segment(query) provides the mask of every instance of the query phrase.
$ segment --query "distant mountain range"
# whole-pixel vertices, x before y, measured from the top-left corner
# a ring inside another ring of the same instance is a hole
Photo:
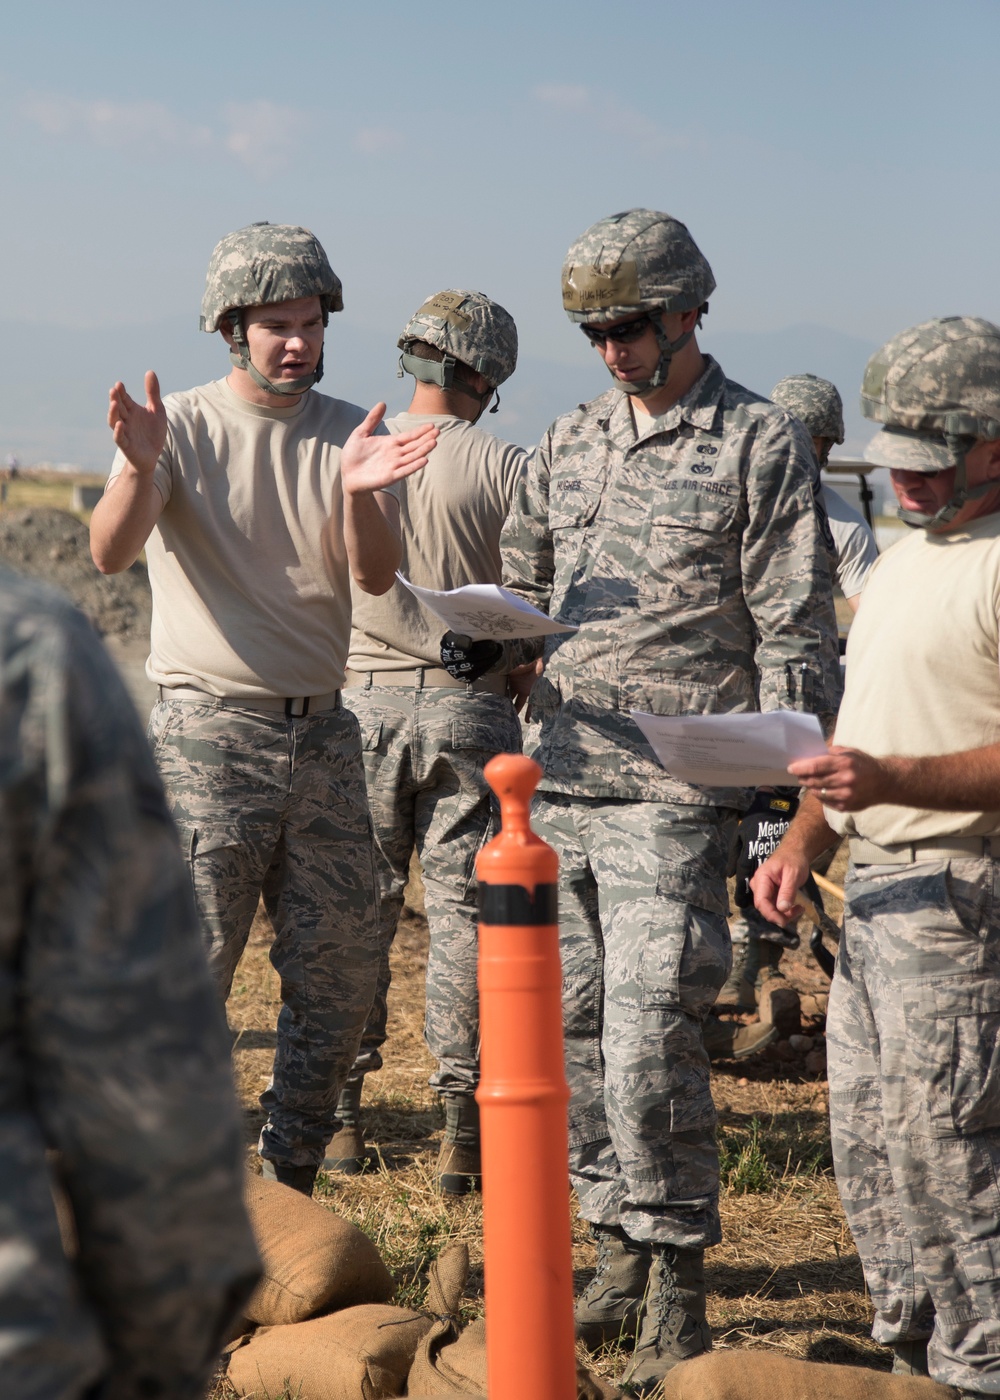
[[[105,419],[108,387],[119,377],[138,396],[145,368],[156,368],[165,393],[223,376],[229,367],[219,339],[197,333],[187,317],[142,325],[92,329],[0,322],[0,461],[13,452],[25,466],[37,462],[70,463],[89,471],[107,471],[112,453]],[[717,357],[730,377],[764,394],[784,375],[810,371],[837,382],[845,401],[848,437],[840,456],[858,456],[872,431],[856,408],[863,368],[875,345],[818,325],[798,325],[774,332],[714,332],[709,318],[700,339],[704,349]],[[525,356],[509,386],[501,389],[501,410],[485,423],[501,436],[532,446],[557,414],[604,391],[610,381],[598,360],[571,365]],[[323,389],[366,406],[385,396],[391,413],[406,407],[408,385],[395,377],[397,358],[393,338],[339,319],[327,350],[328,369]]]

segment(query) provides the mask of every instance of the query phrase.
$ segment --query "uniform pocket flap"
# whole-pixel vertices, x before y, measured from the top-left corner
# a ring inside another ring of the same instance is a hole
[[[926,1005],[925,997],[930,1000],[936,1015],[942,1018],[959,1017],[978,1014],[1000,1014],[1000,984],[992,977],[979,978],[967,975],[944,981],[935,982],[917,993],[917,1004]]]
[[[955,1251],[960,1270],[969,1284],[984,1284],[1000,1277],[1000,1240],[984,1238],[970,1243],[956,1244]]]
[[[383,731],[383,722],[379,722],[372,724],[361,725],[362,751],[369,752],[378,749],[381,742]]]
[[[204,826],[181,823],[178,827],[182,852],[189,861],[217,851],[236,847],[242,844],[245,839],[236,828],[217,826]]]
[[[705,1091],[672,1098],[670,1104],[670,1132],[676,1133],[713,1128],[716,1121],[716,1112],[710,1091]]]
[[[642,712],[660,716],[704,715],[717,713],[720,707],[719,690],[711,686],[696,686],[681,682],[637,680],[622,679],[619,690],[621,709],[625,711],[637,710]]]
[[[455,720],[452,724],[452,747],[456,750],[468,750],[488,752],[494,755],[498,750],[498,746],[502,746],[507,737],[492,726],[465,720]]]

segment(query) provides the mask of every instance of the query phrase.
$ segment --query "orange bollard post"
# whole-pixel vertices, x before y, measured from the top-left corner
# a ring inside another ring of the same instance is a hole
[[[557,909],[558,857],[529,827],[529,803],[543,770],[521,754],[503,754],[488,762],[484,773],[501,803],[502,831],[477,858],[480,903],[479,968],[481,1036],[481,1082],[476,1096],[481,1108],[487,1360],[489,1400],[575,1400],[576,1390],[567,1136],[568,1089],[564,1071]]]

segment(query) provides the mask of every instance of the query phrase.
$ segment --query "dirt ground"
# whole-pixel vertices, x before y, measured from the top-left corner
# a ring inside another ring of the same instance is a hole
[[[807,949],[809,926],[802,924],[803,947],[785,956],[783,967],[804,996],[803,1041],[780,1041],[749,1062],[719,1064],[713,1077],[723,1175],[723,1243],[708,1255],[709,1316],[717,1347],[775,1349],[797,1357],[887,1368],[891,1358],[868,1338],[871,1313],[858,1260],[838,1200],[830,1164],[823,1034],[826,982]],[[400,1303],[423,1303],[428,1264],[449,1239],[466,1240],[474,1262],[464,1304],[469,1318],[483,1311],[480,1198],[445,1200],[434,1190],[434,1168],[444,1120],[437,1100],[426,1084],[432,1067],[422,1037],[427,935],[419,873],[415,868],[395,949],[385,1069],[367,1080],[365,1103],[367,1140],[378,1148],[378,1166],[360,1178],[320,1177],[318,1199],[356,1222],[376,1240],[397,1280]],[[69,513],[72,479],[22,480],[11,485],[6,509],[0,510],[0,561],[59,585],[87,612],[120,666],[140,710],[147,714],[153,696],[143,673],[149,626],[148,584],[143,563],[114,578],[101,577],[90,563],[85,520]],[[260,914],[237,976],[229,1006],[236,1081],[245,1112],[248,1162],[253,1165],[261,1115],[256,1101],[269,1075],[279,1003],[277,981],[268,961],[271,928]],[[578,1288],[588,1279],[595,1253],[584,1229],[574,1217],[574,1264]],[[596,1368],[611,1378],[621,1373],[624,1359],[611,1351],[598,1358]],[[842,882],[845,860],[842,853],[829,872],[833,881]],[[234,1393],[219,1380],[212,1400],[223,1400]],[[838,901],[828,896],[827,909],[839,920]]]
[[[826,980],[807,951],[808,925],[802,922],[802,948],[785,955],[782,966],[804,997],[803,1031],[814,1043],[780,1041],[752,1060],[719,1064],[713,1076],[724,1184],[722,1207],[724,1241],[708,1255],[709,1318],[717,1347],[774,1349],[795,1357],[887,1368],[891,1355],[870,1340],[870,1309],[857,1256],[840,1207],[830,1163],[826,1072],[806,1069],[805,1055],[822,1056]],[[376,1240],[398,1282],[400,1302],[418,1305],[423,1302],[428,1262],[453,1238],[468,1242],[473,1264],[464,1307],[469,1318],[483,1311],[480,1198],[449,1201],[436,1193],[432,1178],[444,1120],[436,1097],[426,1084],[433,1066],[422,1039],[427,930],[418,870],[414,871],[395,948],[385,1068],[365,1081],[366,1141],[378,1147],[378,1166],[359,1178],[321,1175],[316,1194],[325,1205],[355,1221]],[[228,1016],[236,1034],[233,1065],[246,1115],[248,1162],[262,1121],[256,1100],[268,1081],[278,1003],[276,978],[267,960],[271,928],[260,913],[234,985]],[[589,1279],[595,1253],[584,1228],[574,1216],[574,1269],[578,1289]],[[611,1378],[620,1374],[625,1359],[611,1350],[591,1364]],[[834,882],[842,881],[845,860],[842,854],[829,872]],[[828,909],[840,921],[837,900],[828,896]],[[220,1382],[218,1400],[231,1392]]]

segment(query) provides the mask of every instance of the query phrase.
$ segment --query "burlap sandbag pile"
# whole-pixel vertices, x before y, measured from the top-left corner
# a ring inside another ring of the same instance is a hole
[[[432,1324],[432,1319],[420,1313],[384,1304],[358,1305],[293,1325],[260,1328],[230,1355],[227,1379],[241,1396],[270,1400],[283,1394],[285,1389],[298,1400],[375,1400],[402,1396],[418,1343]]]
[[[278,1183],[250,1175],[246,1187],[246,1204],[263,1263],[263,1277],[248,1305],[246,1332],[229,1347],[227,1380],[246,1400],[270,1400],[286,1390],[298,1400],[381,1400],[402,1395],[417,1345],[434,1320],[423,1314],[387,1304],[395,1291],[392,1279],[374,1243],[363,1232],[309,1198]]]
[[[468,1273],[468,1252],[465,1244],[454,1244],[447,1247],[430,1267],[427,1300],[428,1311],[437,1315],[437,1319],[420,1341],[410,1371],[406,1393],[408,1397],[447,1397],[456,1400],[461,1396],[483,1399],[487,1396],[487,1379],[485,1324],[482,1318],[462,1328],[458,1318],[458,1312]],[[622,1392],[596,1376],[578,1361],[577,1374],[578,1400],[615,1400]]]
[[[955,1400],[956,1390],[925,1378],[899,1376],[853,1366],[806,1362],[763,1351],[721,1350],[681,1363],[668,1373],[664,1383],[663,1400]]]
[[[394,1283],[373,1241],[354,1225],[333,1214],[312,1199],[277,1182],[248,1173],[245,1189],[245,1203],[263,1264],[263,1276],[246,1309],[247,1320],[258,1325],[293,1324],[355,1304],[387,1302],[394,1294]]]

